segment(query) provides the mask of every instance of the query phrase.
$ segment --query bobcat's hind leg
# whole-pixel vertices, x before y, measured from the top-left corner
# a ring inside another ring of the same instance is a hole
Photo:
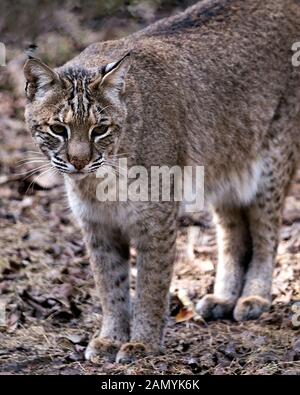
[[[265,155],[265,164],[261,178],[260,188],[255,200],[247,209],[247,214],[250,228],[253,247],[252,259],[251,260],[245,276],[242,294],[234,310],[234,317],[237,321],[241,321],[258,318],[264,312],[268,310],[271,304],[271,296],[272,276],[278,243],[281,212],[286,191],[295,167],[293,148],[289,143],[287,147],[286,137],[282,136],[283,140],[279,139],[276,145],[272,146],[273,150]]]
[[[217,319],[232,315],[235,304],[241,293],[245,268],[251,256],[251,239],[247,219],[242,209],[234,208],[218,207],[215,211],[215,218],[217,227],[218,245],[218,264],[214,289],[214,293],[206,295],[197,303],[197,312],[202,315],[204,319]]]

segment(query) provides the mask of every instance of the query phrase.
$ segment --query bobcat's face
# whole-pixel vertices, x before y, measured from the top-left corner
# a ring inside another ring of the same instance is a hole
[[[26,92],[28,100],[25,113],[27,125],[40,149],[46,156],[54,167],[60,172],[79,177],[95,172],[98,168],[108,161],[115,148],[126,117],[126,109],[123,97],[125,88],[124,79],[129,66],[128,54],[117,62],[111,63],[98,70],[93,69],[71,68],[54,71],[37,59],[29,59],[25,65],[24,71],[27,82],[26,87]]]

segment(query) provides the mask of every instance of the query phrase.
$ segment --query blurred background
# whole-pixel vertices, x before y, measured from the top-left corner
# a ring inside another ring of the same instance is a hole
[[[24,51],[29,45],[34,44],[38,46],[38,56],[51,66],[59,66],[81,51],[87,46],[94,42],[119,38],[142,28],[158,19],[183,9],[197,1],[195,0],[81,0],[50,1],[44,0],[40,1],[34,0],[2,0],[0,4],[0,40],[6,47],[6,58],[7,66],[5,70],[0,69],[0,88],[12,88],[18,93],[23,92],[23,76],[19,71],[25,60]]]
[[[92,42],[118,38],[142,28],[158,19],[176,12],[196,2],[195,0],[78,0],[57,1],[15,0],[2,0],[0,6],[0,37],[7,47],[8,51],[8,58],[12,58],[15,51],[23,48],[32,43],[38,45],[45,61],[57,63],[63,63],[77,52],[83,49]]]

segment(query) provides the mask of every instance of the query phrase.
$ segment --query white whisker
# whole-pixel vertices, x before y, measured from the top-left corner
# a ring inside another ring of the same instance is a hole
[[[35,178],[32,180],[29,186],[26,191],[26,194],[31,187],[32,186],[36,183],[37,183],[37,181],[40,177],[48,172],[55,170],[52,168],[48,168],[50,169],[47,169],[41,173]]]
[[[22,163],[16,166],[16,168],[30,164],[35,163],[46,163],[46,160],[30,160],[30,161]]]
[[[16,164],[22,163],[26,163],[27,161],[34,160],[45,160],[45,158],[39,157],[31,157],[29,158],[23,159],[16,162]]]
[[[108,105],[102,109],[101,110],[99,114],[100,114],[106,109],[112,106],[113,105]]]
[[[18,176],[27,175],[29,176],[42,169],[46,167],[46,166],[50,166],[50,164],[46,163],[48,164],[44,164],[40,166],[39,166],[36,168],[29,170],[26,171],[21,173],[17,173],[14,175]]]

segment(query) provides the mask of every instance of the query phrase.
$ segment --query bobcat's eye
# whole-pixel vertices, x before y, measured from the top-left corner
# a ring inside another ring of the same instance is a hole
[[[51,127],[50,128],[51,132],[58,136],[60,136],[67,140],[68,137],[68,132],[67,128],[63,125],[59,124],[53,124],[49,126]]]
[[[101,126],[97,126],[92,129],[90,137],[92,141],[96,142],[100,139],[104,138],[105,137],[110,133],[110,129],[109,126],[105,125],[99,125]]]

